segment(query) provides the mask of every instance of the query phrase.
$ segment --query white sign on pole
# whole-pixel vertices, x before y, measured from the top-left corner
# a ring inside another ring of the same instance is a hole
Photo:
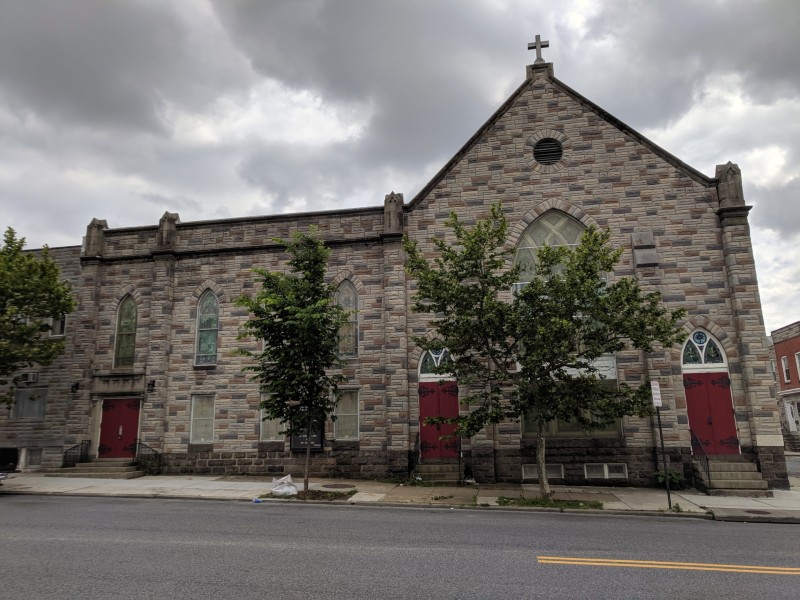
[[[660,383],[657,381],[651,381],[651,386],[652,398],[653,406],[658,408],[662,407],[662,401],[660,387]]]

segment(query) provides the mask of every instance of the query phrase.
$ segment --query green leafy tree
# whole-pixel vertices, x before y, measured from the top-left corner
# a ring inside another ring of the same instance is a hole
[[[291,242],[277,241],[287,245],[291,273],[273,273],[260,269],[255,270],[262,289],[253,297],[241,296],[236,303],[248,309],[252,315],[241,327],[240,338],[253,337],[264,342],[261,352],[239,350],[240,354],[253,358],[256,364],[245,367],[247,371],[254,372],[262,393],[261,407],[266,419],[278,419],[289,435],[306,435],[307,444],[303,489],[308,490],[312,436],[334,411],[339,398],[339,386],[346,378],[331,371],[341,364],[338,354],[340,329],[346,320],[346,312],[333,301],[335,288],[323,280],[330,251],[321,240],[317,231],[313,228],[310,234],[295,233]]]
[[[614,423],[624,415],[648,415],[652,409],[649,383],[633,386],[623,383],[616,387],[605,385],[596,363],[597,359],[633,347],[649,353],[657,342],[668,347],[681,339],[678,323],[685,312],[665,310],[657,293],[643,293],[635,279],[622,277],[609,285],[606,274],[611,273],[622,252],[609,247],[609,233],[587,228],[576,248],[544,246],[538,250],[535,264],[511,267],[513,251],[507,248],[508,227],[500,205],[494,205],[489,216],[467,229],[453,213],[448,222],[456,241],[433,240],[438,255],[431,261],[427,260],[416,243],[406,239],[407,270],[418,282],[413,309],[433,314],[432,326],[439,336],[434,340],[415,338],[415,342],[425,349],[448,347],[454,360],[441,368],[454,374],[467,394],[463,400],[474,405],[470,413],[456,419],[460,434],[470,437],[488,424],[524,419],[535,425],[537,444],[537,468],[542,496],[552,495],[545,474],[546,433],[549,422],[558,419],[576,422],[588,432]],[[531,280],[513,294],[511,290],[524,267]]]
[[[13,403],[14,393],[20,381],[21,370],[36,365],[49,365],[64,349],[64,338],[51,338],[48,334],[51,330],[53,322],[74,310],[75,303],[68,283],[59,279],[59,269],[49,255],[47,247],[38,252],[24,252],[25,238],[16,238],[16,232],[9,227],[4,234],[3,246],[0,250],[0,388],[4,389],[0,400],[9,406]]]

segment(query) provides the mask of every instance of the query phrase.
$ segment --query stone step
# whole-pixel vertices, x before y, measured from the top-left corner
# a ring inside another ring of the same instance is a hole
[[[709,461],[709,470],[712,472],[743,472],[758,473],[757,465],[749,462],[717,462]]]
[[[736,463],[743,462],[750,462],[740,454],[716,454],[714,455],[709,455],[709,462],[723,463],[724,462],[732,462]]]
[[[716,479],[712,477],[710,485],[710,489],[762,489],[766,490],[768,487],[768,483],[762,479],[763,480],[748,480],[726,479]]]
[[[748,480],[753,481],[762,481],[762,475],[758,472],[737,472],[725,471],[715,472],[711,471],[711,481],[720,480],[740,480],[744,481]],[[701,477],[706,478],[705,473],[701,473]]]
[[[424,464],[418,464],[416,468],[417,474],[423,474],[455,473],[459,472],[459,464],[432,464],[426,463]]]
[[[711,496],[738,497],[763,498],[764,497],[769,498],[773,498],[773,492],[766,490],[753,490],[731,489],[710,489],[706,493]]]
[[[72,467],[67,468],[86,470],[112,470],[135,469],[138,467],[132,461],[128,460],[124,462],[108,463],[110,462],[97,462],[79,463]]]

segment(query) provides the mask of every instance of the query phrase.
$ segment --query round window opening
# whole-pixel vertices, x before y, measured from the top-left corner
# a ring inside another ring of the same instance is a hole
[[[560,142],[552,138],[544,138],[537,142],[533,149],[534,158],[539,164],[546,165],[552,165],[558,163],[561,159],[563,155],[563,148]]]

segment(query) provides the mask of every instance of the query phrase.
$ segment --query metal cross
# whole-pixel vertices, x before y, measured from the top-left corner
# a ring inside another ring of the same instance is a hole
[[[545,62],[541,54],[541,49],[549,47],[549,41],[541,41],[539,33],[535,37],[535,42],[528,43],[528,50],[535,49],[536,51],[536,59],[533,64],[541,64]]]

